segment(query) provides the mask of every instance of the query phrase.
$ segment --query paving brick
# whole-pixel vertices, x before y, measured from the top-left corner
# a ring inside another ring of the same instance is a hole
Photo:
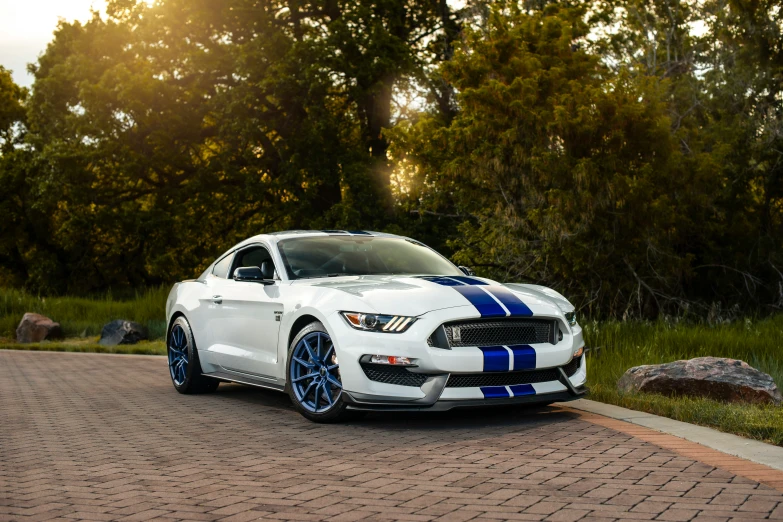
[[[568,504],[559,502],[555,502],[541,501],[531,506],[524,510],[525,513],[532,514],[537,514],[550,515],[556,512]]]
[[[748,499],[748,495],[742,494],[738,494],[726,492],[723,492],[711,499],[710,504],[717,505],[715,504],[724,505],[732,505],[739,506],[743,504]]]
[[[545,519],[545,520],[555,522],[575,522],[581,519],[590,513],[588,510],[568,509],[560,509]]]
[[[778,501],[770,500],[762,500],[757,497],[755,498],[749,499],[739,507],[739,511],[746,512],[744,511],[754,512],[769,513],[773,512],[779,503]]]
[[[660,514],[656,518],[656,520],[661,520],[675,522],[686,522],[691,520],[699,514],[698,510],[670,508]]]
[[[480,410],[421,415],[392,413],[372,414],[362,421],[338,425],[313,425],[297,414],[284,394],[223,383],[215,394],[183,397],[171,387],[164,358],[0,351],[2,415],[0,434],[0,520],[26,521],[45,520],[223,520],[241,522],[260,519],[281,520],[533,520],[602,522],[612,520],[783,520],[783,492],[737,473],[746,472],[773,486],[783,478],[757,465],[671,441],[661,434],[609,419],[586,416],[564,408]],[[710,464],[698,460],[708,454]]]

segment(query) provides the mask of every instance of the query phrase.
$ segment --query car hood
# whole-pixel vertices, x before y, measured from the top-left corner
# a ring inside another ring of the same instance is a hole
[[[428,312],[453,307],[472,306],[468,300],[450,286],[445,286],[421,277],[411,276],[367,275],[312,280],[312,282],[296,281],[297,284],[305,284],[347,293],[360,299],[379,314],[419,316]],[[520,285],[503,285],[495,281],[483,278],[474,278],[491,285],[504,286],[518,296],[535,314],[559,315],[560,309],[555,299],[536,289],[524,287]]]

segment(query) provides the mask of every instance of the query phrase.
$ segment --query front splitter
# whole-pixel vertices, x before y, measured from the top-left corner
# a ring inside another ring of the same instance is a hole
[[[486,399],[439,400],[430,404],[424,404],[413,401],[396,401],[390,397],[384,397],[381,401],[371,399],[367,396],[357,397],[346,391],[343,392],[343,399],[348,405],[348,409],[368,411],[446,411],[456,408],[481,407],[512,405],[533,405],[538,403],[565,402],[585,397],[588,391],[585,385],[568,390],[551,393],[502,398]]]

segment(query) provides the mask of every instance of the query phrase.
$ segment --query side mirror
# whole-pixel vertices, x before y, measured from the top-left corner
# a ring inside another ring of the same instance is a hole
[[[262,261],[262,263],[260,268],[264,279],[270,280],[274,279],[274,267],[273,263],[269,260]]]
[[[459,266],[459,268],[465,275],[470,276],[474,276],[476,275],[474,271],[469,267],[465,266]]]
[[[271,278],[265,278],[262,269],[254,266],[255,267],[239,267],[234,272],[234,278],[236,281],[257,282],[266,285],[274,284],[274,282]]]

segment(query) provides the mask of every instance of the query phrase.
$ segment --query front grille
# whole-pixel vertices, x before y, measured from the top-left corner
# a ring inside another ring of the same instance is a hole
[[[474,387],[497,386],[508,386],[522,384],[529,384],[554,381],[558,380],[559,372],[557,368],[549,368],[538,370],[507,372],[475,373],[452,373],[447,382],[446,387]],[[568,377],[573,376],[579,369],[581,358],[576,358],[563,368]]]
[[[383,383],[405,386],[418,387],[422,386],[429,376],[425,374],[412,373],[405,368],[400,367],[372,364],[361,364],[363,371],[370,380]]]
[[[555,324],[553,320],[531,319],[509,319],[505,320],[477,321],[468,321],[444,324],[443,327],[449,347],[477,346],[487,346],[548,343],[553,341],[553,329]],[[431,338],[427,340],[430,346],[437,346],[436,340]],[[456,329],[460,329],[457,336]]]

